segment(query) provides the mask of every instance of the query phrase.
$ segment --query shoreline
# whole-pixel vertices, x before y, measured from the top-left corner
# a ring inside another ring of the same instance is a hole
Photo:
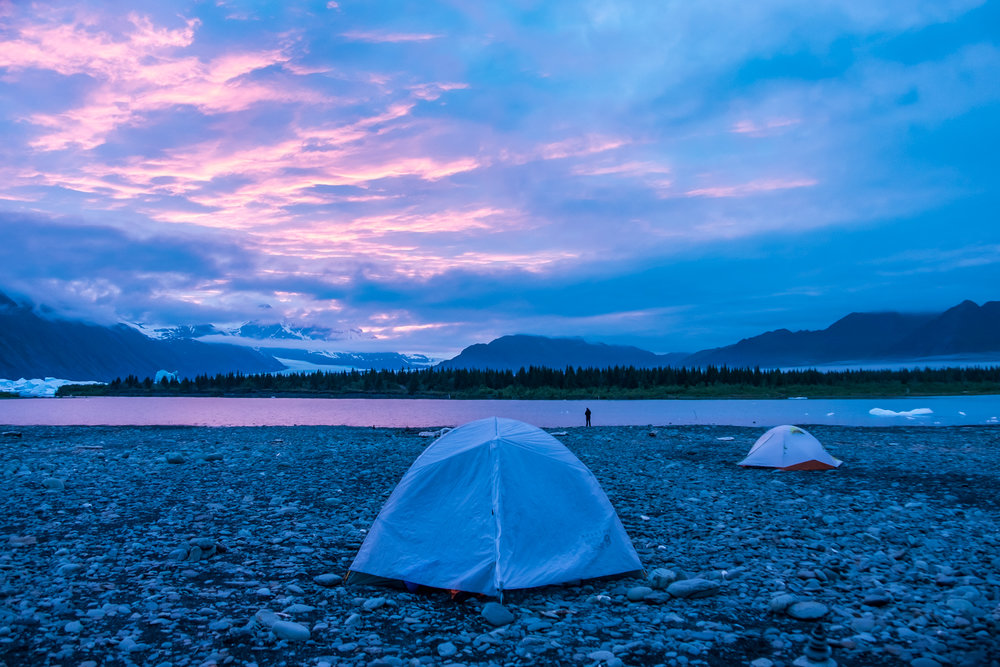
[[[339,584],[384,500],[413,460],[431,441],[416,429],[319,426],[275,427],[93,427],[18,427],[21,437],[0,437],[6,456],[1,510],[8,516],[0,629],[0,658],[9,665],[102,663],[259,664],[355,665],[481,663],[729,665],[765,659],[780,667],[800,656],[813,623],[790,617],[785,596],[822,605],[835,660],[842,666],[925,664],[994,664],[1000,660],[1000,501],[999,442],[993,427],[814,427],[809,430],[845,465],[827,473],[786,473],[736,467],[762,430],[756,427],[713,426],[557,428],[558,438],[592,470],[620,516],[647,572],[668,571],[673,578],[713,581],[706,598],[674,597],[644,578],[602,580],[509,593],[503,601],[515,621],[494,627],[481,615],[485,601]],[[308,629],[309,640],[280,639],[260,611],[270,610]],[[190,560],[197,544],[209,556]]]

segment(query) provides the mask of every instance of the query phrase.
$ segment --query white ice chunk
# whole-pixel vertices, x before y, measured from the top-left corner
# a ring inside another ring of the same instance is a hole
[[[178,376],[177,371],[172,372],[165,370],[160,369],[156,372],[154,380],[155,383],[160,383],[162,379],[167,379],[168,382],[178,380]]]
[[[13,393],[23,397],[53,397],[60,386],[71,384],[105,384],[97,381],[80,381],[60,379],[51,377],[28,379],[22,378],[15,380],[0,379],[0,392]]]
[[[932,410],[928,408],[919,408],[907,411],[896,411],[878,408],[872,408],[868,413],[874,416],[889,417],[904,417],[910,419],[920,415],[926,415],[933,414]]]

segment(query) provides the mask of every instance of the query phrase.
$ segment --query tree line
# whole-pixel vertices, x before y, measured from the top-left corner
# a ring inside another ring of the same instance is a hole
[[[810,396],[923,395],[969,393],[1000,393],[1000,366],[963,368],[829,371],[715,367],[696,368],[676,367],[638,368],[632,366],[601,368],[568,367],[563,370],[532,366],[517,371],[477,369],[425,369],[325,371],[278,374],[238,372],[179,379],[164,378],[159,382],[133,375],[116,379],[106,385],[69,385],[59,390],[62,395],[288,395],[480,398],[661,398],[684,397],[767,397]]]

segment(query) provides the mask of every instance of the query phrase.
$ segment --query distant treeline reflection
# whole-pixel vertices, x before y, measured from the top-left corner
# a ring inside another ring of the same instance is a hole
[[[630,367],[553,369],[535,366],[514,371],[439,368],[274,374],[231,373],[180,379],[140,379],[133,375],[102,385],[68,385],[61,388],[58,395],[240,395],[280,395],[291,396],[543,399],[586,399],[727,398],[784,398],[798,396],[825,397],[975,394],[1000,394],[1000,366],[983,367],[895,370],[853,370],[831,371],[717,367],[697,368],[638,368]]]

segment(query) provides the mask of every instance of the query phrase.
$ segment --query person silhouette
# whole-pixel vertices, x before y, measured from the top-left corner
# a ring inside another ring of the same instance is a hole
[[[589,407],[587,407],[585,411],[586,424],[587,428],[591,426],[591,415],[592,415],[591,411]]]

